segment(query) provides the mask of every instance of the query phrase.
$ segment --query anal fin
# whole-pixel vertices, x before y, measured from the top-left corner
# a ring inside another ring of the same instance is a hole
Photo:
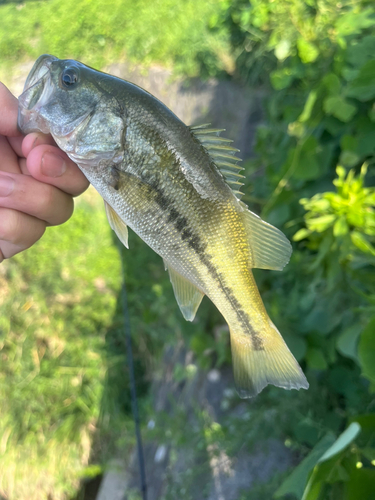
[[[199,289],[176,271],[164,260],[165,267],[168,271],[176,299],[183,316],[188,321],[193,321],[194,318],[204,295]]]
[[[129,248],[128,243],[128,231],[127,226],[118,215],[106,201],[104,201],[106,213],[110,226],[113,229],[120,240],[126,248]]]

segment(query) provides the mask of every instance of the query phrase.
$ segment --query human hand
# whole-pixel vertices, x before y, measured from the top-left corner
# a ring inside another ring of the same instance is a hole
[[[56,145],[51,136],[40,133],[31,133],[24,137],[17,128],[18,101],[0,81],[0,262],[32,246],[43,234],[47,226],[62,224],[69,219],[73,212],[74,205],[72,196],[77,196],[87,189],[89,183],[77,166]]]

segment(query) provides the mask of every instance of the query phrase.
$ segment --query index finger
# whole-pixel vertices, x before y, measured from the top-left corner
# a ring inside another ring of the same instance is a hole
[[[28,172],[36,179],[44,183],[52,185],[73,196],[77,196],[86,190],[90,183],[75,163],[61,150],[58,147],[47,144],[42,144],[33,148],[27,157],[26,163]]]
[[[4,135],[9,137],[20,136],[22,135],[20,131],[17,128],[18,102],[17,98],[9,91],[5,85],[0,82],[0,111],[1,109],[0,118],[0,135]]]

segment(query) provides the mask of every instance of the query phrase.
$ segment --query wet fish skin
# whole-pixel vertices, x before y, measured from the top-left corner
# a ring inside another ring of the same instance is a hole
[[[58,144],[77,164],[104,199],[110,224],[127,247],[127,226],[131,227],[142,239],[162,257],[169,271],[177,300],[185,319],[192,320],[204,294],[210,298],[222,313],[230,327],[235,379],[240,397],[252,397],[269,383],[286,388],[307,388],[308,384],[300,368],[265,310],[251,271],[253,267],[281,269],[289,259],[291,248],[285,236],[250,212],[229,187],[218,167],[219,160],[208,153],[208,142],[178,119],[167,107],[151,95],[133,84],[90,68],[76,61],[59,59],[45,54],[37,60],[26,82],[24,92],[19,99],[19,127],[25,133],[36,130],[50,132]]]

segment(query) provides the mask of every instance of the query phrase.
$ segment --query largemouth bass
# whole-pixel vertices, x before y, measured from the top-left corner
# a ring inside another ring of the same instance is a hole
[[[128,247],[128,225],[162,258],[168,270],[178,304],[185,319],[192,321],[204,295],[208,296],[221,312],[229,325],[235,382],[239,395],[244,398],[255,396],[269,383],[287,389],[308,388],[308,383],[301,369],[266,312],[253,277],[252,268],[281,270],[288,263],[291,253],[291,244],[281,232],[252,213],[240,199],[241,176],[234,150],[220,134],[221,130],[211,129],[206,125],[189,128],[155,97],[134,84],[95,70],[73,60],[62,60],[50,55],[42,55],[35,63],[26,81],[24,91],[19,100],[19,129],[26,134],[35,131],[51,133],[57,144],[78,166],[104,199],[109,223],[124,245]]]

